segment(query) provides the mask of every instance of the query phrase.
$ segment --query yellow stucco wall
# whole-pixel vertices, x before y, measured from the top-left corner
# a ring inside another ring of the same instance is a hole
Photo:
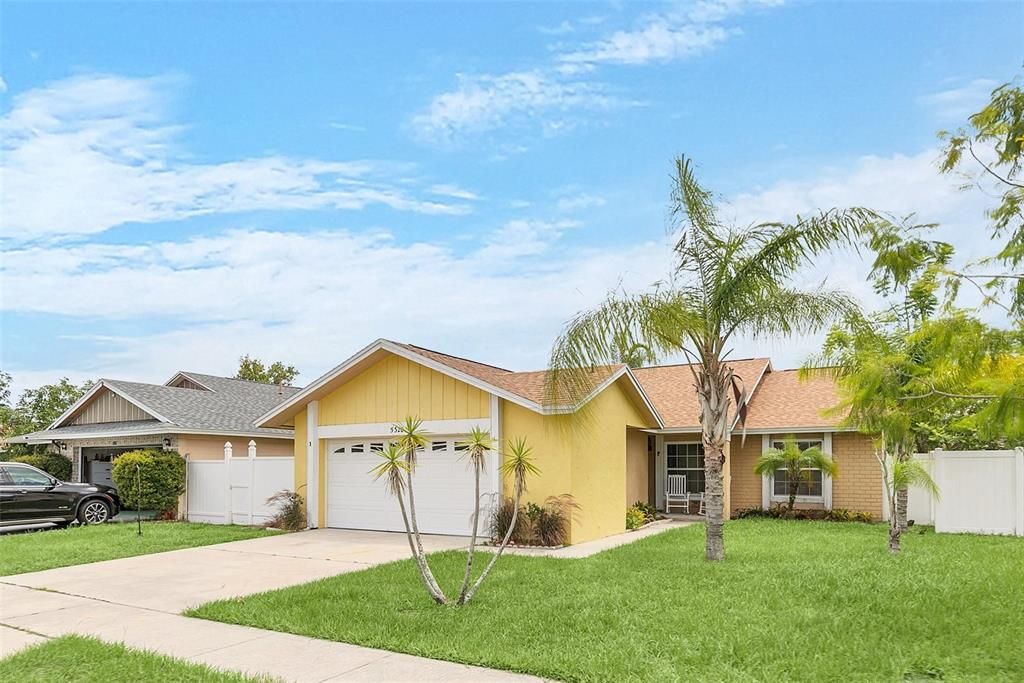
[[[627,431],[626,452],[626,500],[629,505],[638,501],[649,502],[650,472],[647,442],[649,434],[633,429]]]
[[[395,355],[388,355],[319,401],[319,425],[397,422],[411,415],[426,420],[486,418],[490,414],[490,394],[431,369]]]
[[[577,543],[623,532],[625,528],[625,512],[627,503],[627,427],[646,428],[655,426],[632,401],[623,389],[621,380],[593,399],[583,417],[572,419],[562,416],[545,416],[502,400],[502,435],[505,440],[523,436],[531,447],[540,474],[529,479],[524,500],[542,504],[547,497],[570,493],[579,507],[570,530],[570,543]],[[502,490],[508,495],[512,491],[510,482],[504,481]],[[639,499],[646,499],[646,482],[644,493]]]

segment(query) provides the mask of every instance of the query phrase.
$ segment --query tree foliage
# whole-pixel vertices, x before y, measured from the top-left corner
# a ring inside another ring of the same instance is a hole
[[[1024,182],[1021,177],[1021,169],[1024,162],[1024,91],[1016,81],[998,86],[991,94],[990,100],[984,108],[970,116],[966,126],[954,131],[941,131],[938,136],[946,143],[939,169],[944,173],[960,172],[965,178],[965,187],[979,186],[997,199],[996,205],[987,211],[991,236],[1003,242],[998,252],[963,272],[952,273],[958,278],[976,285],[991,297],[1006,290],[1010,292],[1010,303],[1005,307],[1018,319],[1024,316],[1024,276],[1021,267],[1024,262]],[[1007,271],[994,273],[978,269],[1001,267]]]
[[[11,406],[11,374],[0,371],[0,437],[7,438],[45,429],[79,399],[93,385],[93,381],[87,381],[80,385],[75,385],[66,378],[61,378],[58,382],[24,390],[15,404]],[[46,449],[46,445],[36,446],[28,446],[20,444],[12,444],[8,449],[9,454],[22,454],[40,452]]]
[[[549,364],[548,399],[558,404],[577,403],[593,389],[596,370],[623,359],[623,349],[642,348],[652,361],[681,353],[691,362],[692,376],[700,404],[706,475],[706,556],[713,560],[724,559],[723,520],[723,469],[730,430],[730,406],[741,405],[755,378],[737,376],[728,362],[731,342],[738,335],[756,338],[785,336],[816,331],[849,314],[856,307],[850,296],[822,285],[809,289],[798,289],[789,284],[795,273],[817,255],[838,245],[856,243],[876,214],[865,209],[831,210],[807,216],[797,216],[793,223],[763,222],[740,228],[720,221],[714,196],[698,182],[690,159],[678,158],[670,202],[675,235],[676,269],[669,279],[642,293],[611,292],[603,303],[572,318],[554,345]]]
[[[819,470],[825,475],[834,478],[838,475],[838,467],[829,454],[825,454],[820,448],[813,446],[802,450],[794,437],[789,437],[783,443],[783,448],[772,448],[762,454],[755,463],[755,473],[763,477],[768,477],[780,470],[786,471],[788,488],[788,511],[792,512],[801,483],[810,483],[810,470]]]
[[[241,379],[260,383],[289,385],[299,374],[298,370],[292,365],[286,365],[280,361],[276,361],[269,365],[265,365],[261,360],[247,354],[239,358],[239,367],[235,375],[235,379]]]

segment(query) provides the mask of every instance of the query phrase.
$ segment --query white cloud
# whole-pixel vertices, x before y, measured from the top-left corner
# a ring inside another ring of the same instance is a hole
[[[628,287],[646,286],[667,271],[670,250],[655,242],[611,249],[549,250],[560,234],[578,225],[570,221],[513,221],[499,228],[480,248],[463,253],[427,243],[398,244],[387,232],[364,236],[336,229],[307,234],[242,230],[191,239],[183,243],[164,242],[146,245],[90,244],[74,247],[35,247],[9,253],[3,262],[4,311],[50,313],[89,322],[89,329],[102,336],[101,350],[87,366],[64,372],[79,377],[111,376],[159,382],[180,368],[231,373],[239,355],[248,352],[297,364],[306,382],[380,335],[410,341],[524,369],[543,367],[553,336],[570,315],[600,300],[621,279]],[[110,334],[116,320],[139,320],[139,335]],[[148,320],[157,311],[170,332],[146,333]],[[34,366],[31,376],[41,381],[46,373]],[[11,368],[17,380],[27,372]]]
[[[592,74],[600,64],[640,65],[655,61],[664,62],[693,57],[712,50],[739,30],[722,24],[727,20],[753,8],[780,5],[782,0],[700,0],[666,12],[644,16],[636,29],[614,31],[602,39],[574,46],[554,46],[554,61],[546,66],[501,74],[457,75],[457,88],[434,96],[426,108],[411,118],[411,130],[423,142],[446,145],[458,143],[463,138],[507,127],[521,127],[532,123],[546,136],[562,134],[575,128],[583,119],[583,114],[637,103],[612,94],[604,83],[583,77]],[[557,35],[574,33],[577,25],[564,20],[560,25],[540,30]],[[580,25],[595,25],[604,19],[593,17],[579,21]]]
[[[399,210],[433,214],[467,213],[468,206],[416,198],[384,179],[380,164],[363,161],[331,161],[270,156],[211,163],[193,162],[178,146],[180,127],[167,121],[168,100],[181,81],[172,77],[131,78],[91,74],[66,79],[16,95],[11,108],[0,121],[3,157],[0,177],[4,190],[0,205],[0,237],[18,241],[97,233],[123,223],[177,220],[202,214],[274,209],[358,209],[377,203]]]
[[[471,191],[454,184],[435,184],[426,189],[428,192],[435,195],[448,197],[470,201],[475,201],[480,199],[479,195]]]
[[[581,193],[573,195],[560,197],[556,204],[559,211],[566,212],[573,212],[602,207],[608,202],[602,197],[593,195],[586,193]]]
[[[514,219],[508,222],[492,234],[488,239],[486,246],[477,253],[478,258],[494,263],[497,268],[508,266],[518,269],[522,267],[522,262],[509,263],[511,260],[529,256],[539,256],[546,253],[554,243],[558,241],[567,230],[578,228],[583,224],[574,220],[547,221]]]
[[[991,93],[1000,83],[994,80],[981,78],[972,80],[955,87],[923,95],[918,98],[918,103],[927,108],[931,114],[940,120],[952,122],[963,122],[970,115],[981,109],[988,101]]]
[[[366,132],[367,128],[364,126],[341,122],[330,122],[329,127],[339,130],[354,132]]]
[[[543,117],[553,126],[563,121],[575,110],[602,110],[620,104],[616,98],[608,94],[602,86],[584,81],[562,79],[555,74],[539,70],[506,73],[501,75],[457,75],[458,85],[454,90],[435,96],[426,109],[412,117],[411,125],[417,137],[425,141],[440,144],[454,144],[464,135],[484,133],[504,126],[521,124]]]

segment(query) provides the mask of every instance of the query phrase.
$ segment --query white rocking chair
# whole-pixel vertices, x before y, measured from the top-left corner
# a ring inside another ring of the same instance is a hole
[[[684,506],[687,514],[689,514],[690,495],[686,486],[686,475],[667,475],[667,486],[665,500],[665,513],[671,513],[672,506]]]
[[[702,516],[706,516],[705,499],[705,493],[701,492],[698,496],[699,505],[697,515]]]

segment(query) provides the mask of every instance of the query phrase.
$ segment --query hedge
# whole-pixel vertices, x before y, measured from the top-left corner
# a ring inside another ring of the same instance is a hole
[[[71,461],[65,456],[55,453],[39,453],[37,454],[27,454],[14,456],[10,458],[10,462],[15,462],[24,463],[35,467],[62,481],[67,481],[71,479],[72,469]]]
[[[184,493],[186,476],[186,464],[184,459],[178,452],[153,449],[144,449],[121,454],[113,460],[112,475],[125,509],[139,508],[161,512],[177,509],[178,497]]]

